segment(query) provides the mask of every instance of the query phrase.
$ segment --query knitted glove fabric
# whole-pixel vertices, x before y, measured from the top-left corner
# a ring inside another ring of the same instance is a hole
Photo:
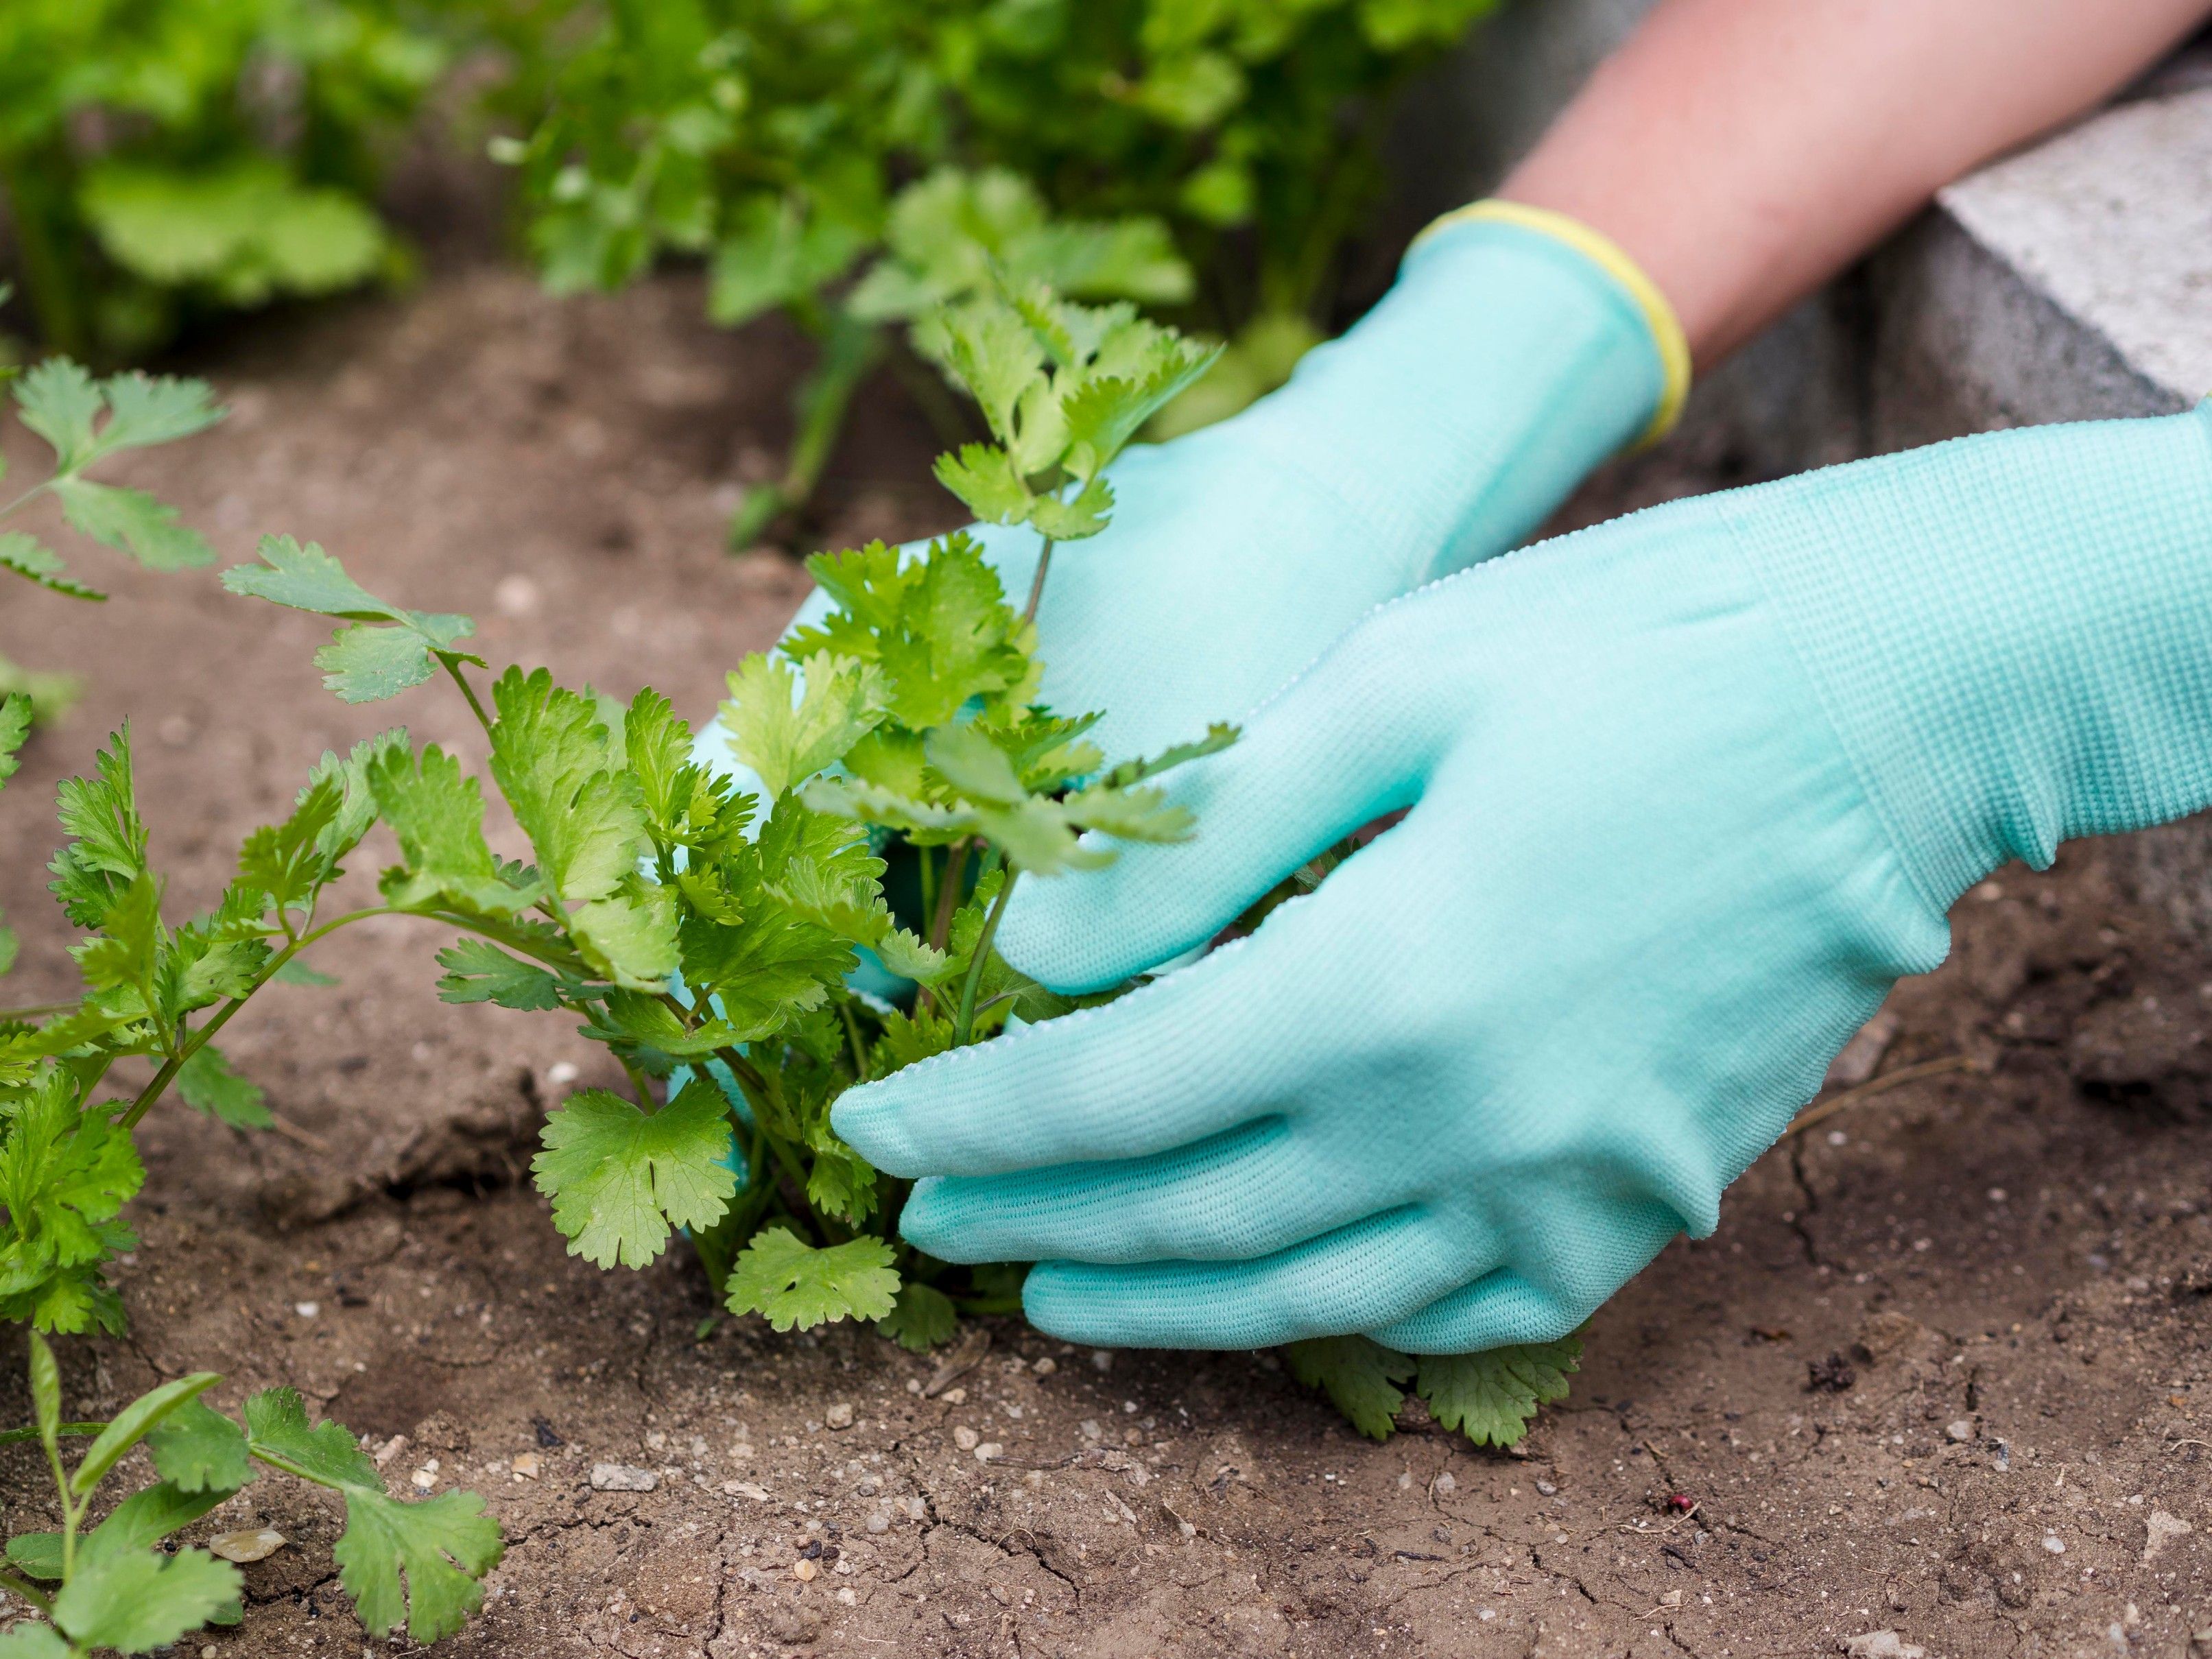
[[[1258,713],[1237,747],[1173,775],[1200,826],[1190,844],[1128,849],[1107,870],[1023,886],[999,938],[1010,961],[1059,989],[1097,990],[1204,943],[1305,860],[1384,812],[1408,815],[1254,934],[1105,1006],[909,1068],[839,1102],[837,1130],[884,1170],[921,1176],[902,1224],[917,1245],[950,1260],[1034,1260],[1026,1310],[1048,1332],[1100,1344],[1249,1346],[1359,1330],[1408,1352],[1464,1352],[1568,1333],[1678,1232],[1711,1233],[1723,1188],[1778,1136],[1895,979],[1942,961],[1950,902],[2006,857],[2046,862],[2059,839],[2166,819],[2212,801],[2212,416],[2006,432],[1656,509],[1491,562],[1382,607]]]
[[[1528,536],[1593,466],[1671,412],[1686,380],[1686,360],[1665,304],[1606,243],[1557,216],[1491,203],[1439,225],[1414,246],[1393,289],[1346,336],[1309,354],[1288,385],[1231,420],[1164,445],[1131,449],[1110,470],[1116,502],[1112,526],[1098,537],[1059,546],[1037,623],[1047,701],[1064,712],[1105,711],[1093,738],[1112,758],[1152,751],[1250,710],[1376,605],[1448,571],[1504,551]],[[972,530],[1017,603],[1030,588],[1039,544],[1033,528],[979,526]],[[818,621],[830,602],[817,592],[797,621]],[[718,729],[702,751],[727,763]]]

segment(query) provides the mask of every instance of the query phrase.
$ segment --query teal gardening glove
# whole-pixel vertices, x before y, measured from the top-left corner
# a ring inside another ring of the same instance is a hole
[[[951,1261],[1033,1260],[1026,1311],[1046,1331],[1098,1344],[1245,1347],[1358,1330],[1407,1352],[1466,1352],[1567,1333],[1679,1232],[1711,1233],[1723,1188],[1776,1139],[1893,981],[1942,960],[1949,904],[2007,858],[2047,864],[2059,839],[2150,824],[2212,802],[2212,413],[2005,433],[1654,509],[1453,576],[1378,610],[1254,717],[1237,747],[1174,775],[1200,828],[1190,845],[1131,848],[1105,871],[1024,885],[1000,936],[1014,964],[1068,992],[1103,988],[1202,944],[1299,864],[1384,812],[1409,815],[1255,933],[1114,1003],[914,1066],[839,1102],[836,1129],[884,1170],[920,1177],[902,1225],[915,1243]]]
[[[1673,420],[1688,382],[1687,349],[1663,298],[1611,245],[1565,217],[1506,203],[1482,203],[1442,221],[1415,245],[1394,289],[1345,337],[1310,352],[1288,385],[1229,421],[1164,445],[1131,449],[1113,466],[1114,521],[1103,535],[1058,547],[1037,622],[1046,700],[1062,712],[1105,711],[1093,738],[1113,757],[1150,752],[1243,714],[1304,667],[1376,604],[1522,542],[1600,460]],[[1017,604],[1030,590],[1039,542],[1033,528],[984,526],[973,531]],[[793,624],[819,621],[831,600],[817,590]],[[727,764],[720,731],[709,732],[702,754]]]

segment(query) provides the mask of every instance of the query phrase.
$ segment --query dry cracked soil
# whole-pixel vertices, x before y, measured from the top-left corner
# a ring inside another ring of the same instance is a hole
[[[233,1059],[268,1088],[282,1127],[250,1138],[168,1106],[149,1121],[139,1251],[119,1273],[131,1334],[65,1346],[72,1410],[93,1413],[189,1368],[223,1370],[222,1401],[280,1382],[369,1438],[395,1488],[483,1490],[510,1542],[455,1656],[1299,1656],[2187,1655],[2211,1649],[2212,1424],[2203,1335],[2212,1290],[2212,962],[2116,890],[2110,850],[2090,845],[2047,874],[2008,870],[1963,902],[1953,961],[1899,992],[1821,1103],[1836,1109],[1766,1156],[1730,1194],[1716,1237],[1677,1244],[1595,1319],[1576,1389],[1512,1455],[1470,1449],[1410,1409],[1389,1443],[1360,1441],[1268,1355],[1091,1352],[1000,1321],[926,1358],[845,1327],[793,1338],[724,1319],[680,1253],[647,1271],[601,1273],[565,1255],[526,1171],[542,1111],[599,1062],[559,1021],[434,1000],[432,933],[405,927],[342,935],[315,959],[336,988],[276,988],[234,1029]],[[803,347],[770,325],[733,337],[702,325],[696,288],[672,277],[611,299],[551,302],[513,273],[468,266],[406,295],[266,324],[196,360],[236,411],[223,428],[127,469],[181,504],[233,561],[265,529],[323,540],[374,588],[411,605],[476,613],[486,650],[625,696],[647,679],[702,714],[740,653],[771,641],[806,580],[785,557],[720,550],[729,480],[769,470]],[[389,710],[343,708],[316,684],[314,619],[246,605],[201,574],[120,577],[106,608],[11,593],[0,617],[0,650],[90,676],[85,706],[37,743],[0,806],[0,905],[25,934],[22,996],[67,988],[66,936],[41,887],[52,789],[125,714],[135,722],[143,794],[180,906],[210,897],[242,833],[282,807],[313,757],[397,718],[480,761],[477,733],[431,687]],[[246,1571],[246,1620],[185,1644],[205,1656],[357,1655],[366,1645],[331,1567],[335,1514],[314,1495],[264,1480],[206,1524],[274,1526],[292,1541]],[[931,440],[883,386],[866,394],[812,540],[941,528],[950,515],[926,477]],[[1663,456],[1583,503],[1582,516],[1711,481],[1705,464]],[[21,1447],[0,1452],[9,1529],[40,1522],[41,1472]],[[26,1416],[16,1341],[0,1376],[0,1416]]]

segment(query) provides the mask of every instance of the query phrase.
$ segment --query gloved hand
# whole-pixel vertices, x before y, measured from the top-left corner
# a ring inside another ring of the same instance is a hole
[[[1166,444],[1131,449],[1110,470],[1117,504],[1105,533],[1059,547],[1037,622],[1046,699],[1062,713],[1106,712],[1092,738],[1113,759],[1148,752],[1248,712],[1376,604],[1522,541],[1599,461],[1674,414],[1688,380],[1687,351],[1665,302],[1610,245],[1560,216],[1495,202],[1462,211],[1418,241],[1391,292],[1343,338],[1310,352],[1288,385],[1226,422]],[[1017,604],[1029,591],[1039,542],[1031,527],[979,526],[974,532]],[[817,592],[794,623],[817,621],[830,604]],[[708,733],[714,760],[726,761],[719,732]]]
[[[1194,843],[1132,849],[1103,872],[1025,884],[999,937],[1014,964],[1068,992],[1103,988],[1205,941],[1302,861],[1385,811],[1410,814],[1257,932],[1110,1005],[919,1065],[842,1098],[836,1129],[884,1170],[920,1176],[902,1227],[920,1247],[952,1261],[1034,1260],[1026,1311],[1047,1332],[1097,1344],[1249,1346],[1359,1330],[1408,1352],[1460,1352],[1566,1334],[1679,1231],[1711,1232],[1722,1189],[1778,1136],[1895,978],[1939,963],[1955,896],[2008,857],[2047,864],[2059,839],[2164,820],[2212,800],[2212,413],[2001,434],[1662,507],[1529,550],[1439,583],[1376,611],[1254,718],[1237,747],[1174,775],[1200,826]]]

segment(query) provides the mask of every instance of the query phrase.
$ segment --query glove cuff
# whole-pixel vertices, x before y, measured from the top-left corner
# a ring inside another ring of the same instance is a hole
[[[1407,589],[1522,543],[1595,465],[1634,441],[1667,405],[1674,377],[1646,307],[1615,269],[1593,256],[1594,238],[1573,241],[1502,204],[1477,204],[1482,210],[1437,223],[1409,252],[1396,284],[1344,337],[1310,352],[1286,387],[1237,418],[1249,441],[1310,486],[1335,495],[1364,556],[1396,564],[1383,591]]]
[[[1415,236],[1407,252],[1409,262],[1427,241],[1459,224],[1506,223],[1550,237],[1580,254],[1619,285],[1642,313],[1660,362],[1662,381],[1656,408],[1633,447],[1644,449],[1666,435],[1678,422],[1692,383],[1692,360],[1686,336],[1672,305],[1659,287],[1617,243],[1590,226],[1558,211],[1500,198],[1489,198],[1457,208],[1438,217]]]
[[[1940,911],[2008,858],[2046,866],[2063,838],[2140,829],[2212,805],[2212,402],[2190,415],[2052,426],[1962,439],[1895,457],[1840,466],[1722,500],[1737,538],[1777,605],[1869,794],[1926,900]]]

